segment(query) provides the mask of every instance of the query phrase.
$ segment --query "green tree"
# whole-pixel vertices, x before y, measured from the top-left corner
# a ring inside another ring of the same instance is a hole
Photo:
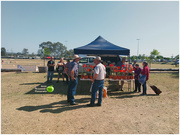
[[[158,59],[162,59],[165,58],[161,55],[159,55],[155,58]]]
[[[141,57],[141,59],[143,62],[146,58],[145,54],[144,53]]]
[[[142,59],[142,57],[140,53],[138,57],[137,55],[137,59]]]
[[[172,58],[168,57],[164,57],[165,60],[170,60]]]
[[[137,56],[134,56],[134,55],[130,57],[131,61],[133,61],[137,60]]]
[[[49,41],[48,42],[44,42],[39,45],[39,49],[40,47],[41,49],[45,47],[48,48],[51,53],[52,56],[57,57],[63,57],[63,56],[67,49],[67,47],[63,45],[63,44],[59,42],[55,43],[53,43]]]
[[[38,49],[37,54],[37,56],[42,56],[41,49]]]
[[[33,51],[31,55],[33,58],[35,55],[35,53]]]
[[[50,55],[51,53],[50,49],[46,47],[43,47],[41,50],[41,54],[44,58],[44,67],[45,65],[45,61],[46,57]]]
[[[17,52],[17,55],[22,55],[22,53],[21,52]]]
[[[179,55],[178,55],[174,57],[176,58],[174,59],[179,59]]]
[[[58,42],[57,43],[53,43],[53,45],[51,49],[54,57],[63,57],[66,51],[67,51],[67,47],[62,44],[63,43]]]
[[[28,55],[29,54],[28,49],[24,48],[22,52],[23,55]]]
[[[161,53],[157,51],[159,50],[153,49],[152,53],[151,51],[150,53],[151,57],[155,58]]]
[[[70,50],[66,50],[64,53],[64,57],[67,58],[72,59],[74,54],[74,52],[71,48]]]
[[[1,56],[6,56],[6,50],[3,46],[1,49]]]

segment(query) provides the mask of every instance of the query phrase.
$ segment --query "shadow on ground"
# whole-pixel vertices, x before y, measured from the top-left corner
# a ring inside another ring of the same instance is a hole
[[[140,93],[129,92],[115,91],[108,91],[108,96],[112,98],[120,98],[118,99],[129,98],[138,97],[143,96],[139,94],[142,94]],[[155,94],[146,94],[148,95],[144,95],[145,96],[159,96]]]
[[[175,72],[177,73],[172,73],[172,77],[175,78],[179,78],[179,72]]]
[[[24,106],[16,109],[20,111],[25,111],[30,112],[40,110],[41,113],[47,113],[45,112],[54,113],[60,113],[65,111],[69,111],[82,108],[86,108],[88,106],[86,105],[69,105],[66,100],[62,100],[64,101],[55,102],[48,104],[36,106]],[[79,103],[88,103],[90,100],[90,98],[82,98],[80,99],[76,99],[76,102]]]
[[[32,83],[23,83],[19,85],[33,85],[40,84],[28,92],[24,94],[56,94],[67,95],[68,83],[61,80],[57,83],[56,80],[54,80],[50,83],[45,82],[43,83],[38,82]],[[78,84],[76,92],[76,95],[89,95],[90,93],[90,89],[92,82],[90,81],[81,81],[79,77],[78,82]],[[50,93],[48,91],[47,93],[46,87],[53,85],[54,89],[54,91]]]

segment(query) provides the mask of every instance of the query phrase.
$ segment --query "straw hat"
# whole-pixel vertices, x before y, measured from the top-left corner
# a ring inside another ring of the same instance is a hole
[[[74,59],[79,59],[81,58],[77,55],[74,55]]]
[[[96,60],[101,61],[101,57],[97,56],[96,57],[94,60]]]

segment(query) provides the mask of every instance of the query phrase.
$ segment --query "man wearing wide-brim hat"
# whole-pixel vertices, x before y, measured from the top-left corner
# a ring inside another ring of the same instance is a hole
[[[96,57],[94,60],[95,65],[93,78],[92,80],[93,84],[92,88],[91,99],[90,104],[89,104],[86,106],[92,107],[97,106],[101,106],[102,102],[103,93],[104,81],[104,80],[106,76],[106,70],[105,66],[101,63],[101,57],[97,56]],[[99,90],[99,94],[98,103],[96,104],[95,105],[96,95],[98,90]]]
[[[70,63],[70,67],[68,69],[68,74],[70,78],[70,81],[68,87],[67,96],[67,100],[69,104],[70,102],[70,105],[76,105],[74,96],[76,93],[77,86],[78,82],[78,67],[77,63],[79,62],[80,58],[78,55],[74,55],[74,58],[72,62]]]

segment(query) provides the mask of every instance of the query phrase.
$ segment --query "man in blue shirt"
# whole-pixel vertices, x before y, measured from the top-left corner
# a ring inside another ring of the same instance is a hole
[[[69,68],[68,69],[68,74],[70,78],[70,81],[68,87],[67,96],[67,100],[69,104],[70,102],[70,105],[76,105],[74,96],[76,93],[77,86],[78,82],[78,64],[77,64],[79,61],[80,57],[78,55],[74,55],[74,59],[70,64]]]

